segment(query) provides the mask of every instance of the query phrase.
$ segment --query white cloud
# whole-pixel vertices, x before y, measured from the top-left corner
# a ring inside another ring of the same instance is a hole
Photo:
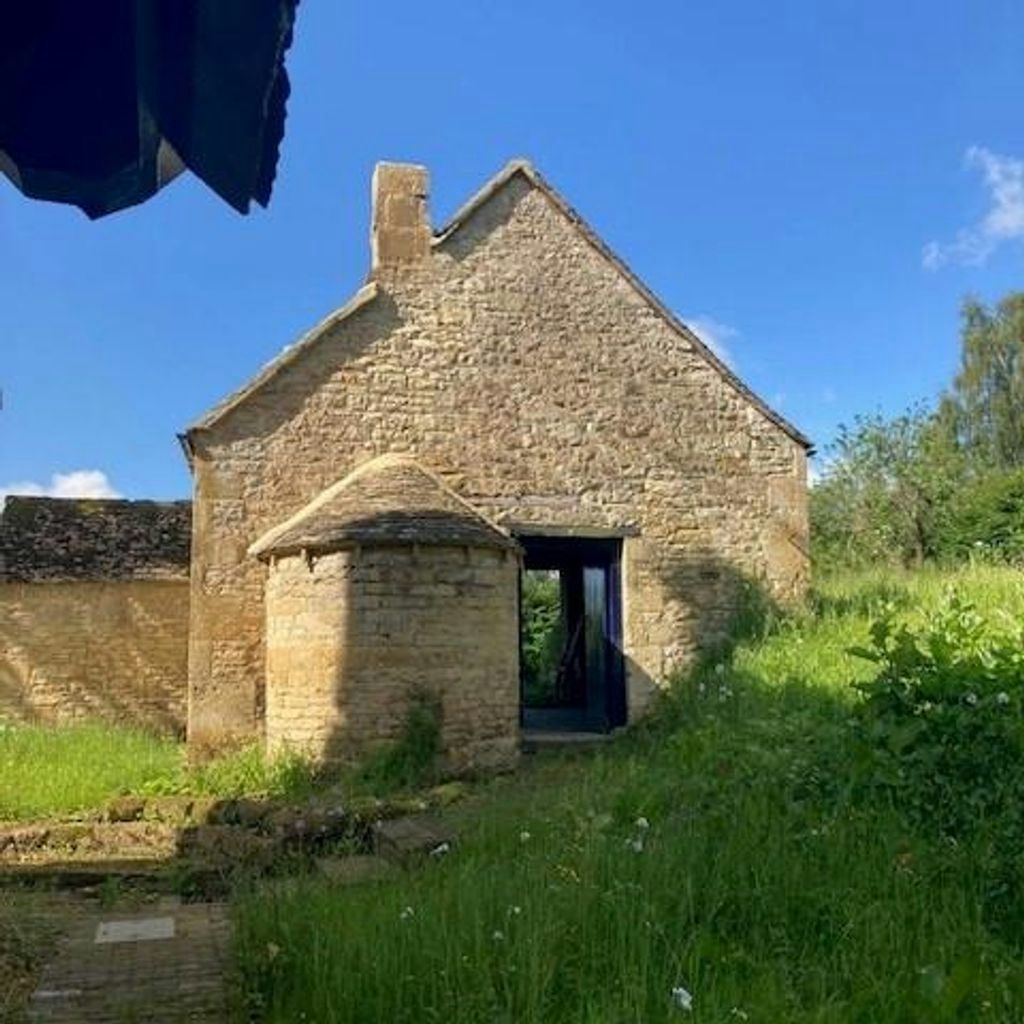
[[[708,316],[697,316],[692,318],[685,318],[685,322],[704,344],[724,363],[731,368],[735,368],[735,362],[731,347],[732,342],[740,336],[740,331],[732,326],[720,322]]]
[[[981,265],[1001,243],[1015,240],[1024,241],[1024,160],[997,154],[983,147],[974,146],[967,150],[966,166],[980,169],[990,202],[989,209],[977,224],[960,230],[952,242],[946,243],[931,241],[923,248],[922,261],[925,268],[934,270],[948,263]]]
[[[48,496],[62,498],[117,498],[122,496],[112,485],[104,471],[89,469],[81,469],[65,473],[53,473],[48,485],[32,481],[22,481],[0,486],[0,502],[8,495]]]

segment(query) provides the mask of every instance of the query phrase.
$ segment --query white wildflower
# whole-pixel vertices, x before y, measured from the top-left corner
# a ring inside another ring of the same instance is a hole
[[[635,824],[636,828],[646,831],[650,828],[650,824],[648,820],[645,816],[641,816],[636,819]]]
[[[414,911],[412,907],[407,905],[401,911],[399,915],[401,920],[408,920],[414,916]]]
[[[996,696],[996,702],[1001,705],[1005,705],[1010,703],[1010,696],[1004,691],[1000,691]]]
[[[725,667],[723,663],[717,663],[714,670],[717,676],[721,676],[725,674]]]
[[[432,849],[430,851],[430,857],[441,857],[448,853],[450,849],[450,845],[448,841],[443,841]]]
[[[671,993],[672,1000],[677,1007],[687,1012],[692,1011],[693,998],[690,992],[684,986],[677,986],[672,988]]]
[[[525,829],[520,832],[519,838],[521,843],[527,843],[531,838],[531,833]]]
[[[730,1011],[730,1015],[745,1021],[749,1019],[748,1014],[740,1008],[733,1006]]]
[[[972,707],[978,704],[978,700],[977,695],[973,693],[968,693],[965,698],[966,703]]]
[[[504,941],[505,937],[504,933],[500,930],[495,930],[492,935],[493,941],[498,942]]]
[[[626,838],[625,845],[635,853],[639,853],[643,852],[644,844],[642,836]]]
[[[522,913],[520,905],[511,905],[508,909],[508,914],[512,916],[518,916]]]

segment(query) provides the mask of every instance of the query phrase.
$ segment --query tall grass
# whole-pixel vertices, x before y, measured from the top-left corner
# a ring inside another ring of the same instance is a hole
[[[909,577],[868,576],[828,583],[816,593],[810,612],[782,619],[742,643],[729,657],[691,674],[651,724],[593,756],[538,758],[515,777],[494,782],[460,814],[461,841],[444,860],[371,889],[337,890],[313,879],[244,893],[237,903],[237,949],[251,1011],[268,1021],[523,1022],[785,1021],[800,1024],[1024,1020],[1024,934],[999,915],[984,835],[955,845],[909,828],[895,809],[849,800],[845,751],[853,682],[870,676],[871,666],[844,653],[847,646],[865,641],[871,616],[884,604],[897,604],[905,615],[927,614],[951,579],[947,574]],[[1024,599],[1020,578],[1003,570],[958,573],[958,581],[982,608],[1022,614]],[[679,988],[692,995],[692,1011],[685,1011]]]
[[[268,797],[305,797],[313,789],[313,774],[309,764],[299,757],[286,755],[268,760],[256,744],[200,764],[189,764],[183,743],[139,729],[95,722],[63,727],[0,724],[0,820],[26,820],[96,810],[119,794],[150,796],[181,794],[226,797],[249,795]]]
[[[89,723],[59,729],[40,726],[0,726],[0,819],[22,819],[93,808],[121,792],[135,790],[157,778],[173,776],[180,768],[180,743],[139,730]]]

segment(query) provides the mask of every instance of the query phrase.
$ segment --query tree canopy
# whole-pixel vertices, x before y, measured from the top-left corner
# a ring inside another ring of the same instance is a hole
[[[891,561],[912,564],[934,559],[954,560],[983,552],[999,559],[1024,560],[1024,291],[1006,296],[993,309],[971,298],[963,306],[960,371],[935,406],[918,405],[891,419],[878,414],[855,417],[852,426],[841,426],[836,442],[828,450],[829,463],[811,495],[812,538],[816,560],[826,564],[861,564]]]

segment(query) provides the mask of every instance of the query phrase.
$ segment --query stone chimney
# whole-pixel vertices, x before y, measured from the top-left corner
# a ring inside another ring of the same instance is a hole
[[[424,166],[381,162],[376,165],[372,181],[371,272],[410,264],[426,257],[429,253],[431,233],[427,203],[428,193],[428,171]]]

